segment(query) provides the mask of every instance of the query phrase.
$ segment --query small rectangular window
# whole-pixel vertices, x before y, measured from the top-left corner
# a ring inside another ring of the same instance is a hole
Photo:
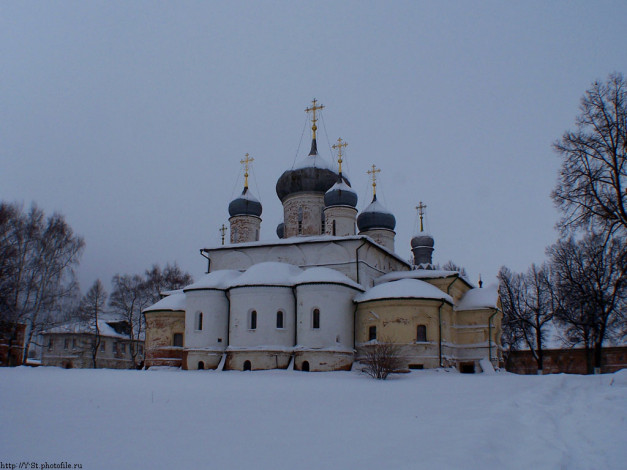
[[[369,341],[376,340],[377,338],[376,326],[370,326],[369,329]]]
[[[250,315],[250,329],[252,330],[256,330],[257,326],[257,312],[253,310]]]
[[[50,337],[48,345],[48,349],[49,351],[53,349],[54,343],[53,339],[51,338]]]
[[[178,347],[182,347],[183,345],[183,334],[179,333],[175,333],[173,336],[173,346]]]
[[[121,353],[126,353],[126,344],[124,343],[122,343],[120,347],[121,347]]]
[[[65,350],[69,349],[70,340],[66,338],[64,341],[64,348]]]
[[[72,349],[76,349],[77,347],[77,342],[75,338],[73,338],[72,341]]]
[[[283,329],[284,327],[284,316],[282,311],[278,311],[277,313],[276,322],[276,328],[279,329]]]
[[[417,328],[417,337],[416,341],[419,342],[425,342],[427,341],[426,330],[426,326],[424,325],[418,325]]]
[[[102,341],[100,347],[101,352],[105,352],[106,350],[106,341]]]

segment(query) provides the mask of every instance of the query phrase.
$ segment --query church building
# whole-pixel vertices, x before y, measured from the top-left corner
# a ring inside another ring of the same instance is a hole
[[[333,147],[337,152],[337,168],[317,152],[317,113],[325,107],[315,100],[306,111],[312,115],[312,141],[309,153],[298,160],[277,179],[276,193],[283,206],[283,222],[276,228],[277,240],[260,241],[262,205],[248,187],[249,155],[241,162],[246,166],[243,192],[229,204],[230,243],[199,250],[207,263],[207,273],[201,279],[179,291],[174,291],[144,311],[146,323],[146,366],[170,366],[192,369],[250,370],[291,368],[304,371],[350,370],[373,344],[388,342],[398,345],[406,369],[453,367],[464,372],[480,371],[485,359],[497,367],[501,360],[501,311],[496,287],[476,287],[459,272],[435,269],[432,260],[435,239],[423,231],[422,220],[425,205],[419,204],[421,230],[411,241],[413,260],[408,262],[395,253],[395,216],[376,198],[376,165],[368,172],[372,179],[372,202],[358,215],[357,205],[358,197],[342,170],[343,149],[348,145],[341,139]]]

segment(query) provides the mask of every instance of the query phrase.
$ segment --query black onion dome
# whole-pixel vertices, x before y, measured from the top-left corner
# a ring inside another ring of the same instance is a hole
[[[357,224],[360,232],[376,229],[383,229],[394,230],[396,222],[394,215],[387,211],[377,200],[375,195],[371,204],[362,212],[360,214],[357,219]]]
[[[277,181],[276,188],[276,193],[281,201],[292,194],[300,192],[314,192],[325,193],[334,185],[338,178],[338,174],[331,167],[326,160],[318,155],[316,141],[313,139],[311,150],[308,156],[295,163],[293,168],[284,172]]]
[[[228,208],[230,216],[249,215],[260,217],[262,211],[262,205],[252,194],[248,189],[248,187],[245,187],[241,195],[230,203]]]
[[[281,239],[285,238],[285,225],[282,221],[281,223],[279,223],[276,229],[276,233],[279,239]]]
[[[423,247],[427,247],[434,248],[434,238],[430,235],[423,233],[415,236],[411,239],[411,248]]]
[[[326,207],[339,206],[345,206],[356,207],[358,198],[356,193],[352,189],[349,184],[345,182],[341,175],[337,182],[325,193],[324,200]]]

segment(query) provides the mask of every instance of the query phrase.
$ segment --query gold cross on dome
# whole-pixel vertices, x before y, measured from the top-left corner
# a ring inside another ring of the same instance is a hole
[[[221,232],[221,236],[222,244],[223,246],[225,243],[225,233],[227,229],[227,228],[223,223],[221,227],[219,230]]]
[[[428,208],[427,207],[422,201],[420,201],[418,206],[416,206],[420,219],[420,232],[423,232],[423,221],[424,209]]]
[[[373,192],[373,196],[377,195],[376,194],[376,173],[380,173],[381,171],[380,169],[376,168],[376,167],[373,163],[372,168],[372,170],[368,170],[367,173],[371,175],[372,179]]]
[[[325,105],[317,105],[318,101],[314,98],[312,101],[312,107],[309,107],[305,110],[307,113],[312,112],[312,130],[313,134],[312,138],[316,140],[316,136],[317,126],[316,124],[317,120],[316,115],[316,111],[324,109]]]
[[[339,169],[339,173],[342,173],[342,164],[343,160],[342,158],[343,154],[342,153],[342,149],[346,147],[349,144],[346,142],[340,137],[337,141],[338,143],[333,145],[332,148],[334,149],[338,149],[338,157]]]
[[[249,154],[247,152],[245,155],[245,159],[243,159],[239,162],[245,166],[245,174],[244,172],[245,180],[245,186],[247,189],[248,185],[248,178],[249,164],[253,162],[255,158],[249,158]]]

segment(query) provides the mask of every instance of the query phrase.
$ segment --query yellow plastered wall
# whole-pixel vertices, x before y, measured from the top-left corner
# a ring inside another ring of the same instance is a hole
[[[359,304],[356,313],[355,337],[356,343],[366,343],[369,339],[369,329],[372,325],[377,327],[377,340],[393,342],[399,344],[406,344],[415,343],[417,338],[417,325],[426,325],[427,342],[437,342],[439,338],[439,312],[441,315],[443,340],[450,338],[449,328],[452,322],[453,309],[451,305],[438,300],[408,299],[394,299],[392,300],[375,300]]]

